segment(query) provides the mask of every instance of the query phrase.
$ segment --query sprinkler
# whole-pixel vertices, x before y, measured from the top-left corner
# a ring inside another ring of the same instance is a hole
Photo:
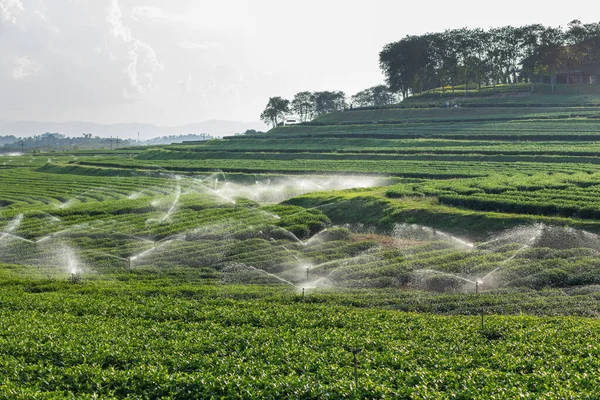
[[[81,277],[79,272],[76,268],[72,268],[70,272],[71,272],[71,277],[70,275],[69,281],[74,284],[82,283],[81,282]]]
[[[306,279],[309,280],[309,275],[310,269],[308,266],[306,269]]]
[[[361,352],[361,349],[359,348],[355,348],[352,350],[353,356],[354,375],[355,385],[355,390],[357,390],[358,386],[358,365],[357,354]]]
[[[484,281],[483,279],[479,279],[475,281],[475,294],[479,295],[480,291],[479,292],[480,286],[480,284],[483,288]]]
[[[305,296],[305,288],[302,288],[302,298],[306,297]]]
[[[483,332],[484,328],[484,312],[482,307],[481,312],[481,329]]]
[[[481,330],[485,329],[484,328],[484,309],[483,304],[480,309],[481,317]],[[476,295],[479,296],[479,284],[483,284],[483,281],[479,280],[477,280],[476,283]]]

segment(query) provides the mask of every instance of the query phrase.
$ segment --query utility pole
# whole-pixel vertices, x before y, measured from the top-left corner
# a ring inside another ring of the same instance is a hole
[[[112,151],[113,147],[113,138],[111,135],[110,140],[110,148]]]
[[[137,132],[137,139],[138,145],[140,142],[140,134],[141,133]]]
[[[117,135],[116,140],[116,147],[118,150],[119,146],[119,138]]]

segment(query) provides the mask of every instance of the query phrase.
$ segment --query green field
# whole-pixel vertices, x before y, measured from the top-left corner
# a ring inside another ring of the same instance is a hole
[[[598,96],[526,96],[511,103],[508,97],[457,95],[458,109],[442,109],[432,93],[386,109],[358,109],[323,116],[308,124],[276,128],[263,135],[229,137],[200,144],[137,148],[115,151],[2,155],[0,166],[0,398],[440,398],[596,398],[599,361],[600,267],[600,113]]]

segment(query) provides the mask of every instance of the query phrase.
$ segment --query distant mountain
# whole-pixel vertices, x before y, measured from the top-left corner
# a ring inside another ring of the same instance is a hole
[[[90,133],[94,136],[129,138],[136,138],[139,131],[140,139],[145,140],[161,136],[188,134],[200,134],[205,133],[214,136],[229,136],[251,129],[266,131],[268,127],[260,122],[251,122],[247,123],[235,121],[211,120],[203,122],[173,127],[163,127],[150,124],[132,123],[110,124],[102,124],[76,121],[62,122],[18,121],[0,120],[0,135],[30,136],[42,134],[46,132],[63,134],[71,137],[80,136],[84,133]]]

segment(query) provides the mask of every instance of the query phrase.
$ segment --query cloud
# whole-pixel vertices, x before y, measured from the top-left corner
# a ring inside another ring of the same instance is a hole
[[[14,13],[20,11],[24,11],[23,3],[19,0],[0,0],[0,22],[7,22],[12,24],[16,24],[16,18]]]
[[[178,41],[177,46],[183,49],[192,50],[206,50],[217,47],[221,47],[219,43],[200,43],[189,41],[182,41],[184,42],[179,42]]]
[[[131,29],[124,25],[122,12],[117,0],[110,0],[107,12],[107,20],[109,25],[109,29],[106,47],[113,60],[117,61],[121,58],[127,59],[127,64],[123,71],[124,74],[127,78],[128,86],[123,89],[123,94],[127,99],[140,98],[151,90],[153,83],[154,75],[158,72],[163,70],[164,66],[159,60],[153,48],[148,44],[132,36]]]
[[[17,57],[14,61],[15,67],[12,74],[14,80],[21,80],[31,76],[34,76],[38,74],[41,68],[38,64],[32,62],[28,56],[21,57]]]

